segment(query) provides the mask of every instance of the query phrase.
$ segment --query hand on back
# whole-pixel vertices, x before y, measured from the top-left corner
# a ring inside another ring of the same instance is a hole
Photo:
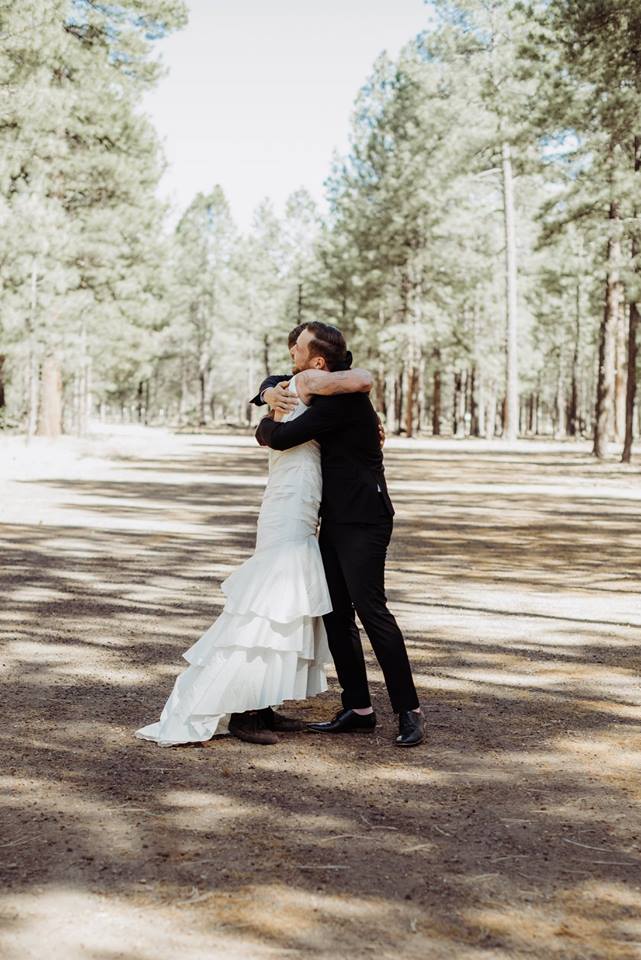
[[[288,414],[297,406],[298,400],[297,396],[289,392],[289,381],[283,381],[274,387],[266,389],[263,393],[263,399],[273,410],[284,416]]]

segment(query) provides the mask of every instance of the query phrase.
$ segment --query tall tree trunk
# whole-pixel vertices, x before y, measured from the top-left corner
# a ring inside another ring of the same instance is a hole
[[[418,381],[416,366],[412,362],[407,369],[407,381],[405,411],[405,425],[406,435],[411,438],[414,434],[414,426],[415,398]]]
[[[487,399],[487,409],[485,435],[486,439],[493,439],[495,435],[496,431],[497,397],[497,387],[496,382],[492,379],[490,386],[489,393]]]
[[[566,410],[564,365],[564,350],[562,345],[559,349],[556,392],[554,410],[554,433],[556,438],[561,438],[567,435],[566,422]]]
[[[386,383],[384,366],[380,357],[375,372],[375,379],[373,393],[373,401],[374,405],[380,412],[383,418],[387,418],[387,406]]]
[[[502,173],[505,251],[506,293],[506,393],[504,411],[504,421],[503,436],[510,440],[516,439],[518,430],[519,403],[518,370],[517,266],[512,166],[510,145],[506,141],[502,148]]]
[[[482,370],[479,370],[477,374],[477,399],[476,403],[477,415],[476,433],[474,435],[478,437],[483,437],[486,433],[486,401],[485,376]]]
[[[300,281],[297,286],[297,325],[300,325],[302,322],[303,308],[303,285]]]
[[[575,292],[575,333],[572,358],[571,383],[568,411],[568,435],[575,437],[580,430],[579,397],[579,364],[581,329],[581,280],[577,276]]]
[[[89,430],[89,423],[91,415],[92,399],[91,401],[92,377],[92,361],[90,356],[86,356],[83,366],[81,392],[81,410],[80,431],[83,436],[87,434]]]
[[[39,380],[40,372],[36,349],[35,337],[37,300],[37,260],[34,256],[32,264],[30,298],[30,306],[27,324],[28,350],[27,365],[27,375],[26,379],[27,385],[27,436],[32,437],[36,432],[38,421],[39,399]]]
[[[441,371],[438,364],[433,374],[432,397],[432,434],[439,437],[441,433],[442,400],[442,394]],[[440,351],[436,350],[434,355],[437,364],[440,363]]]
[[[625,432],[622,461],[629,463],[631,459],[634,434],[634,414],[637,386],[637,356],[638,346],[637,339],[640,316],[638,307],[636,302],[630,302],[628,321],[627,363],[626,404],[625,409]],[[634,169],[637,174],[641,169],[641,136],[634,136]],[[635,234],[632,241],[631,255],[635,271],[640,274],[638,259],[641,250],[639,240]],[[635,217],[639,211],[635,209]]]
[[[198,380],[199,384],[199,426],[202,427],[206,426],[206,416],[207,412],[206,407],[206,375],[205,371],[201,369],[199,372]]]
[[[394,406],[394,434],[401,434],[402,420],[403,398],[403,391],[404,371],[403,370],[396,376],[395,383]]]
[[[638,345],[637,338],[640,318],[637,304],[633,302],[629,306],[627,369],[626,410],[625,437],[622,458],[622,462],[629,463],[631,459],[634,434],[634,412],[637,383],[637,378],[636,374]]]
[[[247,367],[247,378],[246,393],[248,398],[252,396],[256,389],[256,359],[253,350],[249,357],[249,361]],[[248,400],[244,409],[244,418],[247,425],[252,423],[253,418],[256,407]],[[216,419],[214,411],[212,413],[213,419]]]
[[[460,370],[454,373],[454,393],[453,416],[452,422],[453,430],[453,434],[457,437],[465,437],[465,431],[466,393],[466,370]]]
[[[393,432],[395,427],[394,421],[395,413],[395,402],[396,380],[394,371],[391,371],[386,374],[385,381],[385,404],[386,428],[388,432]]]
[[[598,367],[593,454],[600,459],[607,457],[610,420],[614,388],[614,359],[616,326],[619,313],[620,283],[620,237],[614,231],[614,226],[619,217],[619,205],[614,201],[610,204],[609,217],[611,233],[608,239],[607,248],[607,273],[603,311],[599,334]]]
[[[144,381],[140,380],[138,383],[136,399],[136,414],[138,423],[142,423],[144,414]]]
[[[62,431],[62,378],[59,363],[56,357],[50,355],[45,358],[42,367],[42,380],[41,387],[40,412],[38,424],[38,435],[50,438],[56,438],[60,436]]]
[[[0,418],[4,415],[6,403],[5,386],[5,368],[6,356],[0,353]]]
[[[426,428],[426,396],[425,373],[425,361],[421,354],[418,370],[417,408],[417,428],[419,432],[424,432]]]
[[[468,382],[468,403],[470,422],[470,432],[472,436],[478,436],[478,407],[477,396],[478,390],[477,381],[478,377],[476,365],[473,365],[469,373]]]
[[[73,432],[78,436],[82,435],[80,424],[81,416],[80,412],[81,382],[81,371],[79,370],[74,373],[71,381],[72,387],[71,387],[72,427]]]
[[[626,365],[627,361],[626,338],[626,308],[625,299],[622,292],[619,301],[619,310],[616,324],[615,341],[615,378],[613,412],[614,416],[614,424],[613,435],[617,442],[623,442],[625,435],[626,413]]]
[[[181,357],[180,364],[180,389],[178,414],[179,422],[182,426],[187,417],[188,403],[188,388],[187,365],[183,356]]]

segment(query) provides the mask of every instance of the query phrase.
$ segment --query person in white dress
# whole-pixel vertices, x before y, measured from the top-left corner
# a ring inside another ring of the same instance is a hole
[[[325,664],[331,661],[322,617],[332,609],[316,534],[322,487],[319,444],[312,440],[286,451],[269,451],[269,476],[258,519],[255,553],[223,582],[222,589],[226,599],[222,614],[183,656],[189,665],[177,678],[159,721],[136,731],[136,736],[164,747],[203,743],[218,734],[230,733],[251,743],[270,744],[278,742],[278,731],[304,730],[303,722],[284,716],[273,709],[286,701],[305,699],[326,690]],[[340,376],[317,370],[298,374],[289,381],[290,392],[323,394],[369,392],[373,379],[367,371],[356,369]],[[300,401],[284,419],[294,419],[308,408]]]

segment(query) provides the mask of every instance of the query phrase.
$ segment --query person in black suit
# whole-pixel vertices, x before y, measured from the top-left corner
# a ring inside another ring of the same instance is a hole
[[[309,724],[314,731],[335,733],[374,729],[377,720],[372,708],[361,641],[354,615],[358,614],[383,672],[393,710],[399,715],[398,746],[415,746],[424,740],[425,726],[402,633],[387,606],[384,584],[385,555],[392,533],[394,509],[386,487],[379,431],[379,421],[367,394],[359,393],[310,397],[303,375],[295,383],[300,397],[311,409],[288,423],[277,423],[270,415],[262,419],[255,434],[259,443],[281,451],[314,439],[320,443],[323,486],[319,542],[333,609],[324,618],[329,644],[342,690],[342,708],[330,722]],[[318,321],[301,325],[290,336],[290,350],[296,371],[330,370],[339,371],[348,365],[345,339],[336,328]],[[264,381],[254,402],[264,401],[280,379],[272,377]]]

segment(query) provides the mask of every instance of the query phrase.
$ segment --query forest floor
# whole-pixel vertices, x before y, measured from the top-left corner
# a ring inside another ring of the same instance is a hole
[[[429,725],[428,743],[408,752],[391,746],[395,729],[379,674],[370,660],[372,685],[381,723],[373,736],[290,735],[270,749],[220,737],[202,749],[162,749],[134,738],[134,729],[156,719],[181,665],[181,654],[221,611],[219,581],[251,552],[267,457],[249,437],[180,435],[133,428],[83,441],[34,442],[0,439],[1,647],[0,950],[3,960],[307,960],[397,960],[624,960],[641,957],[641,464],[596,463],[582,443],[389,442],[385,458],[398,517],[389,562],[389,600],[405,631]],[[307,718],[329,717],[339,703],[334,680],[327,695],[289,710]]]

